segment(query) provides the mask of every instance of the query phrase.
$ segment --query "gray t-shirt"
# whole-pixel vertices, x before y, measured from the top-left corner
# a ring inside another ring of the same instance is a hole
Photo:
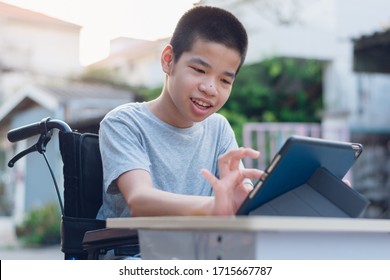
[[[201,168],[207,169],[218,177],[218,157],[227,151],[237,147],[234,134],[227,120],[220,114],[215,114],[189,128],[176,128],[160,120],[150,112],[145,103],[129,103],[118,107],[107,114],[100,124],[100,147],[103,164],[104,183],[103,204],[97,216],[98,219],[105,219],[111,217],[130,217],[130,211],[115,182],[120,175],[131,170],[141,169],[148,171],[151,175],[154,187],[161,190],[180,194],[209,196],[213,194],[212,188],[200,173]]]

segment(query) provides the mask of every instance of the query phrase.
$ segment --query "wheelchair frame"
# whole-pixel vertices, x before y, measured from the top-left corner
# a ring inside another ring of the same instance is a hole
[[[68,124],[61,120],[48,118],[8,131],[7,137],[10,142],[17,142],[39,134],[39,138],[36,144],[17,154],[9,161],[8,166],[12,167],[21,158],[33,152],[38,152],[43,155],[53,180],[62,214],[61,225],[61,250],[64,254],[64,259],[68,260],[83,259],[99,259],[100,255],[105,254],[108,250],[126,248],[133,254],[139,253],[138,234],[136,230],[126,229],[105,229],[106,221],[95,219],[96,215],[102,203],[103,182],[102,167],[99,145],[99,139],[97,134],[87,133],[80,133],[73,131]],[[59,139],[60,149],[63,165],[64,187],[64,201],[62,201],[58,186],[53,172],[45,154],[47,145],[51,139],[54,129],[59,130]]]

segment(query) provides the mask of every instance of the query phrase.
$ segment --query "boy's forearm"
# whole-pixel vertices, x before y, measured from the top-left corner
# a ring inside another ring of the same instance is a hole
[[[210,215],[214,198],[206,196],[200,196],[184,195],[167,192],[152,188],[139,194],[134,194],[128,202],[128,204],[131,209],[132,216],[189,216]]]
[[[148,172],[141,170],[134,170],[122,174],[117,180],[118,187],[131,211],[131,216],[178,216],[209,215],[211,214],[214,201],[214,197],[202,196],[184,195],[163,191],[153,187],[152,180]]]

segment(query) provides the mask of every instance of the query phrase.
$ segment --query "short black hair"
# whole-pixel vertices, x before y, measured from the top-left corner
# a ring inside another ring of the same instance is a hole
[[[192,49],[194,42],[198,39],[222,44],[237,51],[241,57],[241,61],[237,71],[237,73],[244,62],[246,56],[248,41],[247,32],[242,24],[232,13],[220,8],[208,6],[197,6],[187,11],[183,16],[182,16],[177,24],[170,42],[172,46],[175,60],[178,61],[183,53]]]

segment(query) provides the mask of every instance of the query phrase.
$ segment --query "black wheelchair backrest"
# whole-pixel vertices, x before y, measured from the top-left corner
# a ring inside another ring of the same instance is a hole
[[[60,149],[62,158],[64,165],[63,169],[64,181],[64,215],[69,217],[90,218],[95,219],[98,210],[102,203],[102,183],[103,179],[102,168],[102,163],[100,155],[98,134],[69,132],[67,133],[60,133]]]
[[[102,203],[102,183],[103,177],[102,164],[99,147],[99,140],[98,135],[89,133],[65,132],[59,132],[59,138],[60,150],[63,163],[64,191],[64,215],[62,216],[61,231],[61,246],[62,250],[65,254],[65,259],[83,259],[87,258],[87,254],[82,247],[82,242],[86,231],[97,230],[105,227],[105,220],[96,220],[96,215]]]

